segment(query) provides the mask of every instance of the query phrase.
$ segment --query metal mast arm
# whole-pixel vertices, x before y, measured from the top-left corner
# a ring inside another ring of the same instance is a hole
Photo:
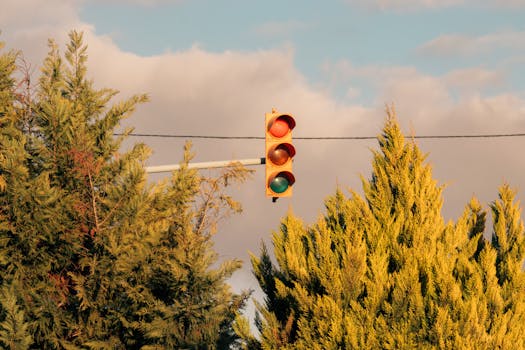
[[[256,165],[265,164],[265,158],[253,158],[251,159],[233,160],[217,161],[194,163],[189,163],[187,168],[194,169],[204,169],[211,168],[230,167],[236,164],[249,165]],[[153,173],[168,172],[180,169],[180,164],[169,164],[171,165],[150,166],[145,168],[147,173]]]

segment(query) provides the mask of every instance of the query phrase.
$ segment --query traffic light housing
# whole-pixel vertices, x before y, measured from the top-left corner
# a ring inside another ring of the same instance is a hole
[[[292,143],[292,131],[296,124],[294,119],[291,115],[278,113],[274,110],[270,113],[266,113],[265,118],[265,136],[266,141],[265,145],[266,183],[266,195],[274,199],[282,197],[288,197],[292,195],[292,189],[295,182],[295,177],[293,173],[292,164],[293,158],[296,153],[295,148]]]

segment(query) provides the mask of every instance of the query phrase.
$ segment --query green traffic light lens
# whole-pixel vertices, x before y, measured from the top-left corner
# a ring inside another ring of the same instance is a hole
[[[272,180],[270,184],[270,188],[276,193],[281,193],[285,192],[288,188],[289,186],[289,182],[286,178],[281,176],[277,176]]]

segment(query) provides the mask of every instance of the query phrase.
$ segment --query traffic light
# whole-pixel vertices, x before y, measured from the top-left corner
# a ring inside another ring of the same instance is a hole
[[[272,197],[274,201],[278,198],[283,197],[288,197],[292,195],[292,189],[295,179],[292,169],[292,160],[296,153],[295,148],[292,143],[292,131],[296,124],[294,119],[291,115],[278,113],[274,109],[272,112],[265,115],[265,134],[266,143],[265,147],[266,181],[266,193],[267,197]]]

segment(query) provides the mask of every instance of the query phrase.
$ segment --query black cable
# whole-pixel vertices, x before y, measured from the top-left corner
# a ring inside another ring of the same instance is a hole
[[[181,135],[159,134],[147,134],[131,133],[127,136],[142,137],[148,137],[171,138],[186,138],[209,139],[264,139],[264,137],[250,136],[218,136],[196,135]],[[113,136],[122,136],[122,133],[114,133]],[[297,139],[296,137],[293,139]]]
[[[162,134],[153,134],[131,133],[127,136],[138,137],[148,137],[169,138],[202,139],[215,139],[226,140],[230,139],[232,140],[236,139],[245,140],[251,139],[258,140],[263,140],[266,138],[262,136],[227,136],[205,135],[184,135]],[[441,139],[464,138],[492,138],[515,137],[524,137],[525,133],[508,133],[506,134],[471,134],[449,135],[427,135],[405,136],[406,138],[421,139]],[[377,139],[377,136],[338,136],[300,137],[294,136],[293,140],[368,140]],[[113,136],[122,136],[122,133],[114,133]]]

